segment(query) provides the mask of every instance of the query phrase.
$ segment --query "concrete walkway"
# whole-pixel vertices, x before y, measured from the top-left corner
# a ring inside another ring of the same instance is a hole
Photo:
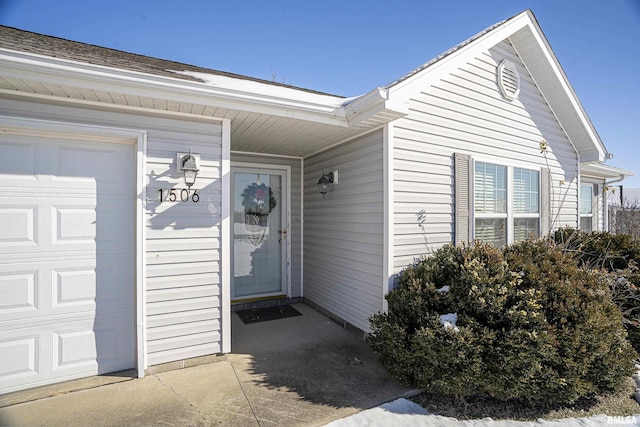
[[[304,316],[245,325],[233,314],[233,353],[219,358],[214,363],[150,375],[140,379],[104,377],[114,383],[11,405],[21,396],[17,393],[0,397],[0,411],[0,425],[25,426],[111,426],[132,425],[207,426],[211,425],[234,426],[306,426],[321,425],[411,393],[409,389],[397,385],[379,364],[367,344],[356,338],[327,318],[301,303],[296,307]],[[22,396],[37,396],[34,392],[23,392]]]

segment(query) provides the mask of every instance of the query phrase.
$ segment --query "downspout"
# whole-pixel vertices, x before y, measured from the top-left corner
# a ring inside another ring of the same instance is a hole
[[[581,159],[580,152],[576,150],[577,158],[577,186],[576,191],[577,189],[576,220],[576,229],[580,229],[580,211],[581,189]]]

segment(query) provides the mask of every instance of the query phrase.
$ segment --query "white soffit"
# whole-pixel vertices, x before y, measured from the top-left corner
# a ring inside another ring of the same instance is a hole
[[[634,176],[635,172],[618,168],[604,164],[600,163],[593,163],[591,164],[585,164],[581,165],[580,170],[580,174],[585,175],[606,179],[619,178]]]
[[[172,73],[190,76],[202,81],[193,81],[86,63],[0,48],[0,95],[53,103],[73,102],[90,107],[131,108],[154,112],[231,119],[232,150],[303,157],[382,125],[407,113],[402,108],[393,109],[388,106],[386,90],[376,89],[360,97],[347,98],[262,82],[202,72],[166,70]]]

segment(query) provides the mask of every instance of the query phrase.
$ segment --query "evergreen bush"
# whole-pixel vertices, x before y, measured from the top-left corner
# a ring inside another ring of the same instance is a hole
[[[579,268],[577,262],[548,241],[527,241],[500,249],[485,244],[457,247],[446,245],[430,257],[418,260],[401,273],[397,287],[387,295],[388,311],[372,316],[370,340],[372,347],[388,370],[401,382],[431,392],[460,396],[487,395],[501,399],[517,399],[538,403],[567,403],[583,396],[614,389],[632,373],[634,355],[621,322],[621,314],[612,302],[606,280],[594,271]]]
[[[583,267],[601,270],[608,274],[609,286],[613,300],[623,315],[623,323],[627,330],[629,339],[635,350],[640,354],[640,268],[640,240],[627,234],[612,234],[608,232],[585,232],[571,228],[565,228],[556,231],[553,236],[554,241],[563,248],[566,253],[570,254],[579,261]]]

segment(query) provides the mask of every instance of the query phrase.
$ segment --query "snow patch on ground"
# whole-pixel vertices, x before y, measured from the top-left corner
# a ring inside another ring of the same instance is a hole
[[[640,403],[640,365],[636,363],[635,368],[636,366],[637,373],[634,375],[632,377],[636,383],[635,398],[638,403]]]
[[[399,399],[371,409],[366,410],[352,416],[337,420],[326,425],[326,427],[360,427],[364,426],[371,427],[594,427],[615,425],[620,426],[640,426],[640,414],[627,417],[610,417],[602,415],[586,418],[571,418],[555,420],[522,421],[506,420],[494,420],[490,418],[475,420],[467,420],[461,421],[453,418],[430,414],[418,404],[406,399]]]

